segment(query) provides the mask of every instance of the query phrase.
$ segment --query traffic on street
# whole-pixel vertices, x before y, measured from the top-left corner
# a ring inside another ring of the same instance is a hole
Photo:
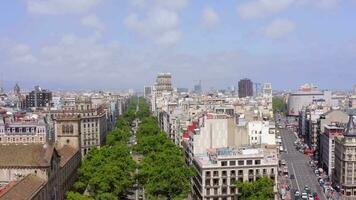
[[[328,199],[320,186],[320,184],[314,170],[311,166],[311,158],[303,152],[298,150],[298,145],[300,140],[297,135],[288,125],[287,120],[282,118],[280,115],[276,115],[276,118],[279,130],[279,136],[277,136],[277,140],[279,144],[280,159],[279,166],[279,173],[278,182],[280,197],[286,200],[290,199],[294,200],[326,200]]]

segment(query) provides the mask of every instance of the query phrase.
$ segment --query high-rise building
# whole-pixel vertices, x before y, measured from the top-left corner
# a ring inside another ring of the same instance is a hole
[[[249,79],[241,79],[238,84],[239,91],[238,91],[240,99],[241,98],[246,97],[253,96],[253,84],[251,80]]]
[[[197,93],[201,93],[202,91],[202,85],[200,79],[198,83],[199,84],[194,85],[194,92]]]
[[[27,95],[26,96],[26,107],[29,108],[33,108],[50,106],[50,103],[52,99],[52,92],[48,90],[42,89],[38,86],[37,85],[33,91],[32,91]]]
[[[171,79],[172,77],[170,73],[159,73],[156,79],[155,88],[157,92],[168,91],[172,91],[172,84]]]
[[[263,86],[262,93],[264,97],[272,97],[272,84],[270,83],[264,83]]]

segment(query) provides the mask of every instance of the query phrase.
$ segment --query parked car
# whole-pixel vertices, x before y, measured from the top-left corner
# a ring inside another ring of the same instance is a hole
[[[301,199],[304,200],[308,200],[308,196],[306,192],[303,192],[301,195]]]
[[[309,186],[307,185],[305,185],[304,190],[306,193],[310,194],[311,192],[311,190]]]
[[[295,178],[294,174],[291,174],[290,177],[290,179],[295,179]]]
[[[301,195],[299,190],[296,190],[294,194],[295,197],[300,197],[300,195]]]
[[[314,198],[312,194],[309,194],[308,196],[308,200],[314,200]]]

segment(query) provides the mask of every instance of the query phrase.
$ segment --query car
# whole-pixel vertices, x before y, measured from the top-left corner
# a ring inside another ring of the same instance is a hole
[[[312,194],[309,194],[308,196],[308,200],[314,200],[314,198]]]
[[[314,200],[320,200],[320,199],[317,193],[315,191],[313,194]]]
[[[300,195],[301,195],[299,190],[296,190],[294,194],[295,197],[300,197]]]
[[[284,150],[283,146],[280,146],[279,148],[280,152],[283,152]]]
[[[305,185],[304,190],[305,192],[309,194],[310,192],[311,194],[311,190],[309,186],[307,185]]]
[[[308,200],[308,196],[306,192],[303,192],[301,195],[301,199],[304,200]]]
[[[139,198],[137,199],[142,200],[143,199],[143,195],[139,195]]]
[[[294,174],[290,174],[290,179],[295,179],[295,175]]]

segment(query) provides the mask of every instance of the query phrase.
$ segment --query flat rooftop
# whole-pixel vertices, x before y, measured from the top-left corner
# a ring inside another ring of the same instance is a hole
[[[202,167],[219,167],[219,161],[226,160],[241,160],[252,159],[252,160],[256,159],[261,160],[261,165],[277,165],[278,163],[277,151],[276,148],[257,148],[248,147],[244,148],[222,148],[208,149],[206,154],[194,156],[194,160]]]

